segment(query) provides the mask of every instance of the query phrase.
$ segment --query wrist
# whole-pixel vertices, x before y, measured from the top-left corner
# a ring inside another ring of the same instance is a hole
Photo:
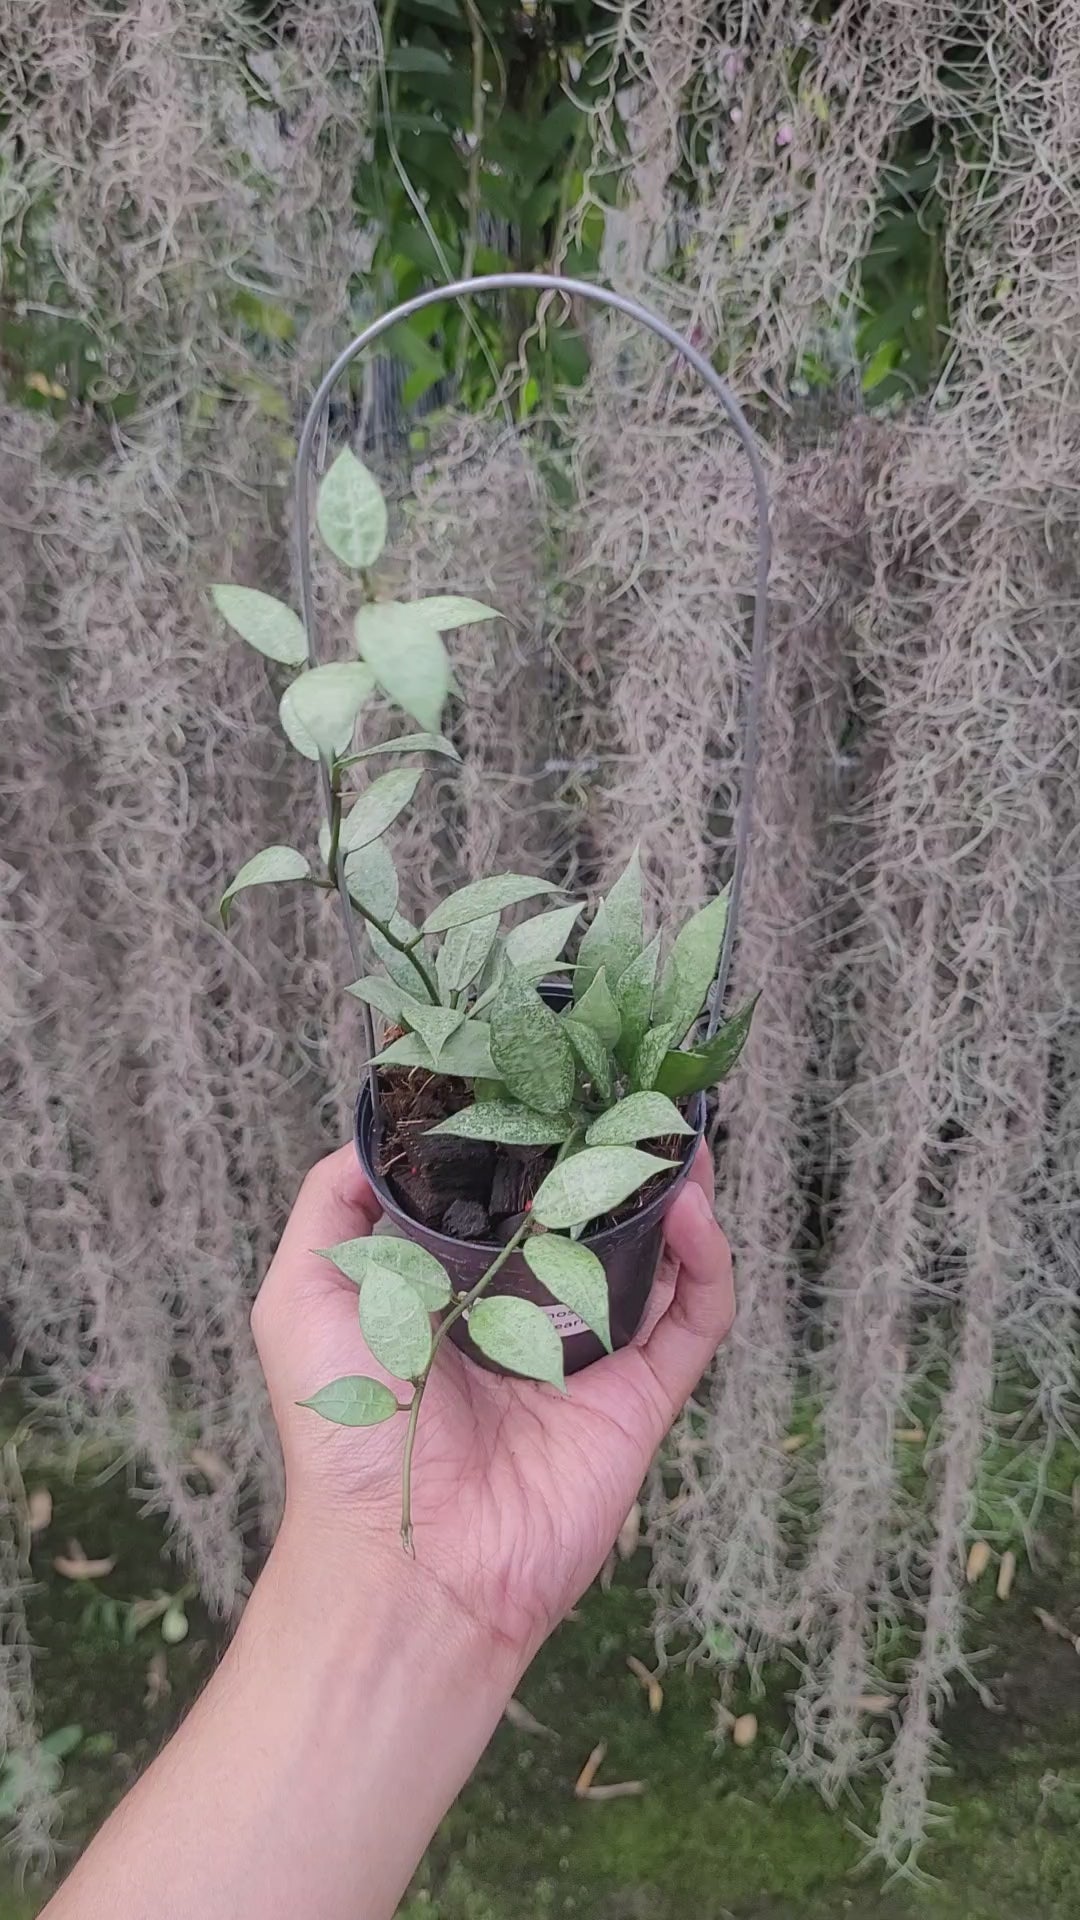
[[[176,1892],[168,1913],[292,1915],[316,1911],[322,1920],[344,1920],[362,1910],[367,1920],[390,1920],[426,1845],[481,1755],[504,1710],[516,1677],[513,1664],[393,1542],[375,1531],[360,1544],[350,1530],[335,1538],[293,1510],[289,1513],[223,1662],[169,1748],[137,1793],[150,1803],[144,1826],[153,1833],[153,1863],[138,1890],[138,1914],[152,1911],[161,1879]],[[125,1853],[116,1877],[124,1882],[130,1867]]]
[[[435,1689],[467,1697],[481,1713],[486,1705],[497,1721],[529,1662],[529,1651],[505,1639],[466,1612],[433,1571],[404,1550],[398,1532],[373,1528],[359,1537],[354,1529],[335,1528],[288,1508],[256,1593],[272,1609],[282,1631],[334,1665],[343,1681],[360,1667],[366,1670],[372,1657],[408,1668],[411,1690]]]

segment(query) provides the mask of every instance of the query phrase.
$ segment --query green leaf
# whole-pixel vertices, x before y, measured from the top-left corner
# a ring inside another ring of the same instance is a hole
[[[561,1340],[547,1314],[532,1302],[515,1296],[503,1295],[479,1299],[468,1315],[468,1333],[479,1349],[489,1358],[518,1374],[565,1389]]]
[[[572,1131],[573,1121],[568,1117],[546,1115],[514,1102],[502,1100],[485,1100],[459,1111],[430,1129],[430,1133],[516,1146],[541,1146],[562,1144]]]
[[[162,1618],[160,1630],[162,1639],[169,1645],[177,1645],[187,1638],[189,1630],[189,1622],[183,1606],[175,1602],[165,1612]]]
[[[431,752],[460,762],[460,755],[452,742],[440,734],[421,732],[400,736],[390,740],[379,742],[353,752],[338,761],[339,768],[345,769],[373,756],[391,753]]]
[[[393,859],[384,841],[376,840],[346,856],[344,872],[346,884],[350,896],[360,909],[373,915],[385,924],[391,923],[396,910],[399,892],[399,881]],[[419,978],[413,973],[414,984],[419,987]]]
[[[411,1285],[429,1311],[437,1311],[449,1304],[452,1297],[451,1283],[445,1270],[436,1257],[416,1243],[387,1234],[360,1237],[319,1251],[321,1256],[327,1259],[360,1288],[375,1268],[390,1269]]]
[[[59,1783],[46,1779],[43,1783],[42,1774],[32,1769],[30,1762],[21,1756],[13,1754],[8,1756],[0,1769],[0,1820],[10,1820],[18,1811],[23,1799],[40,1793],[43,1784],[52,1785]],[[49,1763],[58,1775],[61,1771],[57,1763]]]
[[[421,45],[395,46],[386,58],[386,70],[392,72],[420,73],[427,76],[449,75],[452,71],[447,55],[440,50]]]
[[[420,1038],[429,1051],[435,1069],[439,1068],[443,1049],[452,1036],[462,1025],[465,1019],[465,1009],[456,1010],[423,1001],[405,993],[402,997],[403,1019]]]
[[[93,1758],[102,1758],[107,1757],[116,1752],[118,1743],[115,1734],[109,1730],[104,1730],[86,1738],[83,1748],[84,1755]]]
[[[635,848],[628,864],[598,908],[592,923],[582,938],[575,981],[575,993],[578,998],[586,991],[600,967],[605,966],[609,985],[613,988],[632,961],[640,954],[643,943],[642,881],[639,850]]]
[[[653,995],[660,948],[660,936],[658,933],[622,974],[614,990],[615,1003],[620,1015],[621,1031],[616,1050],[620,1063],[627,1071],[631,1068],[638,1048],[650,1024]]]
[[[725,890],[687,922],[677,937],[663,972],[654,1005],[654,1017],[658,1023],[670,1022],[675,1029],[675,1040],[683,1038],[700,1013],[716,974],[728,915],[729,888]]]
[[[504,874],[469,883],[439,904],[428,916],[423,925],[424,934],[445,932],[537,895],[550,893],[558,890],[553,883],[533,877],[514,874]]]
[[[431,1356],[432,1338],[428,1312],[415,1290],[406,1279],[388,1267],[373,1266],[361,1288],[359,1303],[360,1326],[372,1354],[391,1373],[402,1380],[415,1380],[424,1370]]]
[[[219,907],[222,923],[227,925],[232,900],[238,892],[250,887],[282,881],[295,881],[310,877],[310,866],[306,858],[295,849],[285,846],[272,846],[253,856],[238,872],[222,896]]]
[[[573,1098],[575,1079],[574,1057],[563,1023],[533,988],[520,981],[516,975],[511,973],[501,986],[490,1012],[491,1052],[497,1073],[515,1099],[543,1113],[565,1114]]]
[[[613,1210],[655,1175],[678,1166],[678,1162],[653,1156],[633,1147],[589,1147],[560,1163],[548,1174],[533,1200],[533,1218],[538,1224],[559,1230],[579,1226]]]
[[[265,656],[281,664],[296,667],[307,665],[308,657],[305,629],[296,613],[283,602],[261,591],[237,585],[220,584],[211,586],[210,591],[215,607],[232,628],[253,647]]]
[[[672,1135],[692,1135],[694,1131],[668,1097],[657,1091],[632,1093],[605,1112],[588,1129],[586,1139],[588,1146],[609,1146],[632,1145],[643,1139],[662,1139]]]
[[[505,618],[498,610],[467,596],[445,594],[428,596],[409,603],[409,607],[440,633],[498,618]]]
[[[39,1742],[39,1751],[61,1760],[67,1757],[81,1745],[84,1737],[82,1726],[75,1724],[69,1724],[53,1730]]]
[[[575,1053],[590,1081],[597,1098],[606,1103],[612,1098],[614,1090],[614,1065],[611,1055],[594,1028],[581,1024],[569,1014],[564,1017],[565,1030]]]
[[[530,1235],[523,1245],[524,1258],[533,1273],[555,1300],[571,1309],[601,1340],[608,1351],[612,1351],[607,1280],[603,1265],[594,1253],[581,1244],[550,1233]]]
[[[637,1051],[630,1076],[633,1091],[647,1091],[655,1088],[660,1068],[675,1039],[675,1028],[670,1022],[651,1029],[643,1038]]]
[[[422,777],[423,772],[403,768],[391,771],[374,780],[359,797],[342,823],[340,846],[347,854],[366,847],[381,836],[410,802]]]
[[[492,1079],[497,1077],[490,1050],[490,1029],[486,1022],[469,1020],[456,1031],[444,1045],[437,1069],[443,1075],[475,1079]],[[429,1050],[417,1034],[410,1033],[397,1040],[375,1057],[375,1064],[394,1064],[436,1071],[436,1066]]]
[[[600,966],[586,991],[577,1001],[573,1008],[573,1019],[580,1024],[591,1027],[608,1049],[613,1049],[620,1036],[622,1022],[608,984],[606,967]]]
[[[347,1426],[368,1426],[378,1424],[393,1416],[399,1410],[396,1396],[384,1383],[366,1376],[344,1376],[332,1382],[308,1399],[298,1402],[300,1406],[310,1408],[332,1423]]]
[[[393,602],[373,604],[360,609],[355,621],[356,644],[362,659],[366,661],[382,691],[424,728],[437,733],[441,713],[451,688],[450,661],[439,632],[408,606]]]
[[[719,1027],[712,1039],[693,1050],[667,1052],[660,1065],[655,1083],[659,1090],[674,1098],[707,1089],[725,1078],[738,1061],[749,1034],[758,996],[756,996]]]
[[[498,934],[500,914],[494,913],[453,929],[447,934],[439,950],[436,965],[438,984],[442,995],[446,998],[470,985],[483,968]]]
[[[546,971],[558,961],[582,908],[578,902],[532,917],[511,930],[504,943],[505,958],[520,972],[527,975],[539,971]]]
[[[388,1022],[394,1025],[404,1024],[403,1005],[411,997],[385,975],[364,976],[345,988],[346,992],[378,1010]]]
[[[878,348],[864,367],[861,379],[862,390],[868,393],[882,383],[896,365],[901,351],[899,343],[895,340],[886,340]]]
[[[374,476],[350,450],[344,449],[335,459],[318,488],[316,508],[316,522],[323,540],[333,554],[346,566],[359,569],[370,567],[378,558],[386,542],[388,523],[386,503]]]
[[[280,702],[279,713],[283,729],[293,746],[306,758],[332,760],[350,745],[359,711],[374,689],[374,679],[369,669],[360,662],[340,661],[310,669],[296,678],[286,690]]]

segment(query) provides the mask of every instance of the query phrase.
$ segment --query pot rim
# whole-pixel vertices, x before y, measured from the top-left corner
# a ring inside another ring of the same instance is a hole
[[[502,1250],[499,1242],[460,1239],[429,1227],[412,1216],[393,1193],[366,1150],[365,1135],[371,1133],[373,1117],[372,1097],[369,1076],[365,1073],[355,1104],[354,1115],[354,1141],[361,1167],[387,1212],[392,1216],[415,1225],[432,1241],[459,1257],[465,1252],[495,1255]],[[584,1233],[580,1242],[601,1257],[618,1243],[621,1237],[629,1232],[639,1235],[662,1218],[676,1189],[687,1178],[704,1135],[706,1105],[704,1093],[695,1094],[689,1117],[694,1123],[694,1134],[686,1140],[683,1160],[648,1205],[628,1219],[594,1234]]]

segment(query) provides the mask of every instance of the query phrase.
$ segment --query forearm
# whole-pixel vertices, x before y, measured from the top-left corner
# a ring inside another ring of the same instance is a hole
[[[178,1734],[103,1829],[48,1910],[50,1920],[272,1920],[293,1920],[305,1912],[332,1920],[389,1920],[431,1834],[479,1758],[517,1681],[518,1664],[430,1590],[399,1548],[365,1568],[328,1565],[325,1553],[286,1525],[220,1669]]]

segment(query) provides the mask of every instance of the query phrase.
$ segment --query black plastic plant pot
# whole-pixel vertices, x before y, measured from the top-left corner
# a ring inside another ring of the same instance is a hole
[[[687,1117],[696,1132],[686,1139],[683,1162],[654,1196],[628,1220],[584,1237],[584,1244],[601,1260],[607,1277],[612,1344],[616,1350],[629,1344],[642,1321],[662,1253],[664,1214],[687,1178],[704,1130],[705,1096],[698,1095]],[[498,1244],[462,1240],[427,1227],[410,1216],[377,1169],[375,1120],[369,1082],[366,1077],[356,1104],[355,1137],[359,1160],[381,1203],[385,1215],[399,1233],[430,1251],[443,1265],[458,1292],[473,1288],[501,1249]],[[511,1254],[492,1282],[490,1293],[520,1296],[540,1306],[550,1317],[562,1340],[564,1371],[568,1376],[604,1356],[602,1343],[573,1312],[558,1303],[536,1279],[518,1250]],[[465,1316],[450,1329],[450,1339],[475,1362],[491,1371],[506,1372],[484,1356],[469,1338]],[[559,1005],[569,996],[566,987],[544,985],[544,997]]]

